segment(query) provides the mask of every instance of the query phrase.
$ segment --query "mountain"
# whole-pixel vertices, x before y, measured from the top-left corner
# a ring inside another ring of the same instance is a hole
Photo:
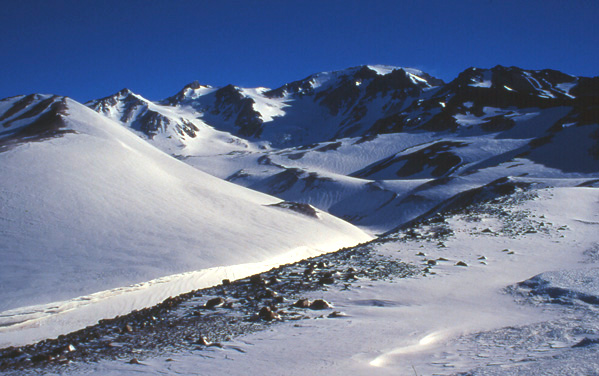
[[[183,90],[160,103],[177,107],[190,108],[199,112],[202,119],[215,128],[233,133],[242,137],[265,140],[277,147],[286,146],[296,146],[360,135],[382,114],[403,107],[424,92],[444,82],[416,69],[381,66],[360,66],[339,71],[318,73],[272,90],[265,88],[246,89],[231,85],[220,88],[213,88],[195,83],[186,86]]]
[[[515,67],[469,68],[447,84],[417,69],[372,65],[320,73],[274,88],[212,87],[195,82],[163,100],[154,102],[126,89],[84,105],[62,96],[36,94],[0,99],[0,323],[0,346],[29,343],[79,329],[96,321],[148,307],[180,293],[263,272],[271,267],[366,241],[382,233],[379,244],[385,252],[397,253],[396,247],[382,240],[410,238],[414,249],[429,230],[433,240],[442,220],[438,213],[449,213],[446,219],[465,221],[456,228],[455,258],[468,259],[467,266],[480,263],[472,248],[461,247],[476,229],[481,238],[493,240],[492,231],[506,231],[504,240],[520,244],[509,228],[499,226],[504,219],[522,236],[536,232],[542,238],[550,225],[554,231],[545,241],[557,245],[565,228],[539,221],[532,233],[521,226],[527,211],[505,218],[502,202],[519,205],[541,191],[553,222],[558,223],[559,213],[567,208],[571,227],[591,234],[596,223],[588,206],[597,197],[592,188],[599,186],[599,77],[578,77],[552,70],[528,70]],[[494,218],[470,218],[468,204],[490,202]],[[426,253],[442,252],[443,242],[426,242]],[[585,195],[579,206],[568,206],[577,195]],[[531,278],[527,266],[520,266],[523,278]],[[410,232],[425,223],[421,233]],[[574,239],[563,245],[583,244]],[[562,246],[552,245],[557,256]],[[556,202],[550,199],[565,192]]]
[[[162,105],[154,103],[127,89],[123,89],[113,95],[86,103],[91,109],[125,125],[142,137],[152,141],[152,143],[170,154],[180,153],[197,155],[248,149],[253,145],[249,142],[234,136],[228,133],[217,131],[198,118],[199,114],[194,111],[185,111],[175,107]]]
[[[432,209],[444,201],[463,191],[487,185],[496,180],[508,177],[544,183],[564,178],[560,184],[579,184],[583,181],[597,178],[599,173],[598,78],[578,77],[552,70],[527,70],[515,67],[468,68],[448,84],[416,69],[383,66],[360,66],[339,71],[318,73],[275,89],[260,88],[250,89],[230,85],[218,88],[192,83],[173,96],[147,107],[163,109],[162,113],[174,112],[221,135],[223,139],[235,139],[216,151],[203,151],[199,148],[175,150],[150,139],[157,146],[191,165],[218,177],[288,200],[311,204],[375,233],[385,232]],[[111,100],[109,108],[94,108],[118,121],[126,100]],[[131,112],[122,123],[136,129],[135,122],[143,123],[144,113]]]
[[[0,313],[0,347],[16,342],[32,341],[80,328],[101,319],[155,304],[172,295],[256,273],[272,266],[362,242],[371,238],[359,229],[310,206],[291,203],[226,182],[195,169],[157,149],[122,125],[68,98],[48,95],[29,95],[0,100],[0,232]],[[165,121],[160,131],[180,134],[176,124]],[[161,111],[149,105],[145,114]],[[205,131],[199,127],[198,138]]]

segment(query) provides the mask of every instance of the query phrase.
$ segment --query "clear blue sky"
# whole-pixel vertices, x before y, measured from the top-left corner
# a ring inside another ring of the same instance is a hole
[[[448,81],[470,66],[486,68],[499,64],[534,69],[551,68],[577,75],[595,76],[599,74],[599,0],[452,0],[434,1],[274,0],[270,1],[186,0],[2,0],[0,4],[0,98],[36,92],[66,95],[80,101],[106,96],[126,87],[155,101],[171,95],[193,80],[216,86],[227,85],[276,87],[319,71],[340,69],[361,64],[385,64],[419,68]]]

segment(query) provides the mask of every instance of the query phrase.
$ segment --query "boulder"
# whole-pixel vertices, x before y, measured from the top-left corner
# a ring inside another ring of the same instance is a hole
[[[309,308],[313,310],[322,310],[331,308],[331,306],[329,303],[322,299],[316,299],[310,304]]]
[[[300,299],[293,304],[293,307],[300,308],[310,308],[310,301],[307,299]]]
[[[225,300],[221,297],[217,297],[207,301],[205,304],[205,308],[210,309],[215,308],[221,306],[225,303]]]

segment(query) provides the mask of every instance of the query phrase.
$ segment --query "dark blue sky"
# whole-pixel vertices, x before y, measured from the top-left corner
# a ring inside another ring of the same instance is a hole
[[[80,101],[106,96],[126,87],[151,99],[161,99],[177,92],[185,84],[195,80],[217,86],[228,84],[275,87],[319,71],[340,69],[361,64],[385,64],[419,68],[448,82],[468,66],[491,67],[498,64],[533,69],[551,68],[577,75],[595,76],[599,74],[599,0],[515,0],[429,1],[275,0],[271,1],[103,0],[3,0],[0,6],[0,98],[36,92],[66,95]]]

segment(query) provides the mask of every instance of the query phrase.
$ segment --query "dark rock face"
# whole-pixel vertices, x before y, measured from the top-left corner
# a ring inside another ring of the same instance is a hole
[[[552,70],[531,71],[513,67],[497,66],[491,69],[469,68],[448,84],[440,86],[432,96],[415,101],[401,112],[387,114],[376,121],[369,130],[370,133],[392,133],[419,129],[430,131],[453,131],[459,128],[454,115],[470,113],[479,117],[484,117],[484,107],[507,108],[546,108],[560,106],[577,106],[583,99],[584,95],[592,95],[597,92],[597,80],[590,78],[579,78]],[[480,126],[485,132],[500,132],[510,129],[514,122],[507,116],[488,117]],[[573,86],[569,93],[563,87]],[[470,103],[469,107],[464,105]]]
[[[99,113],[108,114],[115,108],[119,107],[120,115],[119,121],[130,124],[131,128],[142,132],[152,140],[157,134],[166,132],[168,128],[173,128],[180,137],[188,137],[195,138],[200,129],[190,121],[185,119],[171,119],[149,108],[150,103],[140,98],[126,88],[115,94],[89,103],[88,106]]]
[[[316,209],[312,206],[308,204],[292,202],[284,201],[279,203],[271,205],[270,206],[278,207],[288,209],[301,214],[314,218],[319,218]]]
[[[351,176],[363,178],[367,178],[381,171],[396,165],[399,167],[394,174],[399,177],[407,177],[418,173],[424,170],[424,168],[433,168],[431,175],[434,177],[441,177],[458,166],[463,161],[460,157],[452,152],[450,149],[464,147],[469,144],[462,142],[442,141],[433,144],[410,154],[397,156],[392,156],[375,163],[361,170],[351,174]]]
[[[262,121],[260,113],[254,110],[253,106],[255,102],[253,99],[243,96],[237,87],[232,85],[228,85],[215,92],[215,99],[214,104],[210,110],[213,115],[221,115],[226,120],[234,118],[234,123],[239,129],[239,135],[249,137],[259,137],[262,132]]]
[[[332,116],[337,116],[342,108],[353,106],[360,95],[360,89],[353,81],[345,80],[340,83],[340,84],[325,91],[322,91],[316,94],[314,100],[319,101],[321,105],[325,106],[329,111]]]
[[[67,114],[67,103],[65,97],[54,96],[43,99],[38,95],[35,94],[22,97],[18,100],[6,111],[0,115],[0,124],[4,134],[0,139],[0,152],[6,149],[23,142],[42,141],[50,138],[59,137],[68,133],[76,133],[72,130],[66,129],[66,124],[63,117]],[[26,126],[22,126],[11,133],[11,129],[16,121],[29,121],[30,121]],[[23,112],[27,107],[32,107],[27,110]],[[8,98],[2,101],[12,100]]]
[[[386,75],[378,75],[371,77],[372,80],[366,89],[366,95],[369,97],[375,97],[378,95],[385,95],[392,91],[394,99],[403,99],[409,95],[412,96],[416,96],[420,94],[424,88],[428,87],[427,82],[420,81],[414,82],[410,77],[407,72],[402,69],[397,69]],[[442,81],[428,76],[430,80],[428,83],[435,85],[442,84]]]
[[[286,84],[276,89],[268,91],[264,94],[268,98],[280,98],[285,96],[285,94],[294,94],[300,97],[306,95],[314,95],[314,89],[313,85],[314,81],[314,76],[310,76],[305,79]]]

